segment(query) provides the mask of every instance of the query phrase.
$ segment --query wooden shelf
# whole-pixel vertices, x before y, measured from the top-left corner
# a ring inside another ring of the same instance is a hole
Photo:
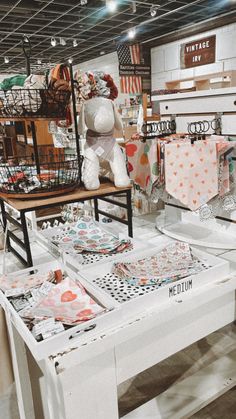
[[[39,209],[43,207],[47,207],[74,202],[85,200],[89,198],[93,199],[103,195],[107,195],[109,193],[113,194],[131,189],[131,187],[121,188],[117,188],[110,182],[106,182],[101,184],[100,189],[91,191],[85,189],[84,187],[80,187],[69,193],[65,195],[43,198],[45,199],[33,199],[29,200],[17,199],[11,199],[10,195],[6,196],[0,193],[0,198],[3,198],[5,202],[6,202],[14,208],[19,211],[26,210],[28,211],[32,209],[33,210]]]
[[[147,111],[150,106],[149,102],[148,101],[148,96],[145,92],[143,95],[142,105],[143,103],[143,118],[145,122],[152,121],[160,120],[160,116],[158,114],[154,114],[149,116],[148,114],[147,116],[148,111]]]
[[[146,122],[153,121],[159,121],[160,119],[160,115],[156,114],[151,115],[153,116],[146,116],[145,120]]]
[[[49,118],[37,117],[17,117],[13,118],[9,117],[1,117],[0,115],[0,122],[5,122],[10,121],[10,122],[27,121],[57,121],[62,119],[64,119],[59,117],[57,118],[53,117]]]
[[[193,77],[182,79],[170,81],[165,83],[166,89],[171,90],[175,89],[185,91],[195,88],[197,91],[202,90],[207,90],[211,89],[236,86],[236,71],[226,71],[217,73],[213,73],[200,76]]]

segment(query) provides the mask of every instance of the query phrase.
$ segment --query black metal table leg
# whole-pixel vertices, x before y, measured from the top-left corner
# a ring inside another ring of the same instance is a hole
[[[33,263],[31,251],[29,238],[27,224],[25,214],[25,212],[21,211],[20,214],[21,223],[24,240],[26,256],[27,256],[27,264],[29,267],[34,265],[33,264]]]
[[[132,216],[132,193],[131,189],[129,189],[126,194],[127,204],[127,209],[128,227],[128,235],[133,238],[133,233]]]
[[[128,226],[128,235],[133,238],[132,217],[132,213],[131,190],[129,189],[124,190],[114,191],[100,195],[75,197],[75,199],[60,201],[60,205],[76,202],[82,202],[93,199],[94,201],[94,209],[96,221],[99,221],[99,215],[103,215],[109,218],[111,218],[119,222]],[[28,231],[26,219],[25,215],[28,211],[32,211],[38,209],[52,208],[58,205],[58,201],[48,203],[47,200],[40,202],[34,207],[25,205],[25,207],[16,209],[20,214],[20,220],[16,219],[7,213],[4,200],[0,198],[0,203],[2,210],[3,227],[6,229],[7,223],[14,224],[23,234],[23,240],[20,239],[18,235],[14,233],[14,230],[8,231],[8,238],[7,242],[8,248],[21,262],[23,264],[29,267],[33,266],[33,263],[31,251]],[[127,212],[127,219],[113,215],[99,209],[98,201],[99,199],[118,206],[125,209]],[[24,258],[13,245],[15,242],[26,254],[26,258]],[[122,197],[126,196],[126,203],[119,202],[115,197]],[[114,196],[114,199],[109,198],[109,196]],[[14,202],[13,205],[9,204],[15,209]]]
[[[97,221],[99,221],[99,217],[98,204],[98,199],[96,198],[94,198],[94,205],[95,219]]]
[[[7,219],[6,215],[5,204],[3,200],[1,200],[1,210],[2,216],[3,230],[5,234],[7,227]],[[10,244],[10,241],[9,236],[7,233],[6,243],[6,247],[8,248]]]

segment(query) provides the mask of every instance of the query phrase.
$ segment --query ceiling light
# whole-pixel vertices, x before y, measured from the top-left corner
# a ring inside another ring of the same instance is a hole
[[[132,13],[136,13],[137,9],[136,1],[132,1],[131,4],[130,8],[131,6],[131,11]]]
[[[66,44],[66,40],[65,39],[61,37],[60,40],[60,45],[65,46]]]
[[[51,39],[51,44],[54,48],[56,46],[57,42],[55,38],[53,36]]]
[[[9,57],[5,56],[4,58],[4,62],[5,64],[9,63],[10,59],[9,61]]]
[[[101,55],[105,55],[105,51],[101,51],[100,54]]]
[[[157,14],[158,9],[159,5],[157,5],[153,6],[155,5],[151,6],[150,11],[151,17],[155,17]]]
[[[73,41],[73,47],[77,47],[78,46],[78,42],[75,38]]]
[[[29,39],[27,35],[25,35],[23,36],[23,40],[25,43],[29,43]]]
[[[80,3],[82,6],[87,4],[88,1],[86,0],[80,0]]]
[[[42,60],[41,59],[37,59],[37,64],[40,65],[42,64]]]
[[[115,11],[117,7],[117,2],[114,0],[106,0],[106,6],[110,12],[115,12]]]
[[[133,39],[135,37],[136,33],[136,32],[135,28],[133,28],[128,31],[128,35],[129,39]]]
[[[69,58],[68,60],[69,64],[72,64],[73,60],[73,58]]]

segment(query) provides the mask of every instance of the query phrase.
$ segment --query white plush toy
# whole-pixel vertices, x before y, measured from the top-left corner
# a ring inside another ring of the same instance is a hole
[[[79,123],[79,133],[84,135],[87,127],[82,178],[86,189],[90,190],[94,190],[98,189],[100,185],[99,178],[100,167],[104,162],[108,162],[113,176],[109,177],[114,181],[115,186],[122,188],[130,185],[130,180],[127,173],[125,158],[119,146],[114,138],[114,127],[118,130],[122,130],[122,123],[121,118],[113,102],[110,98],[115,98],[118,92],[111,77],[100,72],[88,73],[84,76],[82,86],[80,90],[82,96],[85,100],[81,108]]]

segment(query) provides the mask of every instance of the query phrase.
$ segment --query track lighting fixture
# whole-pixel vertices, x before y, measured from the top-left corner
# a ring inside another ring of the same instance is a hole
[[[131,10],[132,13],[136,13],[137,9],[136,1],[132,1],[130,6]]]
[[[150,13],[151,17],[155,17],[157,15],[158,7],[161,5],[152,5],[150,9]]]
[[[69,64],[72,64],[73,60],[73,58],[69,58],[68,60]]]
[[[115,11],[117,7],[117,2],[114,0],[106,0],[106,5],[107,9],[111,12],[115,12]]]
[[[42,64],[42,60],[41,59],[37,59],[37,64],[40,65]]]
[[[135,38],[136,32],[135,28],[133,28],[128,31],[128,35],[129,39],[131,39]]]
[[[8,62],[10,61],[8,56],[5,56],[4,59],[4,63],[6,64],[10,63]]]
[[[29,43],[29,37],[26,35],[23,36],[23,40],[25,43]]]
[[[60,45],[65,46],[66,44],[66,40],[65,39],[61,37],[60,40]]]
[[[56,46],[57,42],[54,36],[53,38],[52,36],[51,40],[51,44],[54,48]]]
[[[78,42],[75,38],[73,41],[73,47],[77,47],[78,46]]]
[[[80,0],[80,3],[82,6],[87,4],[88,1],[86,0]]]

